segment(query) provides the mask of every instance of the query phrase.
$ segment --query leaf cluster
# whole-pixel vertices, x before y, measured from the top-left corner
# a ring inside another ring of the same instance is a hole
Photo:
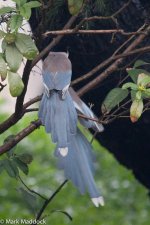
[[[30,18],[31,14],[31,9],[37,7],[38,7],[42,4],[37,1],[33,1],[27,2],[27,0],[13,0],[16,4],[16,8],[10,7],[4,7],[0,9],[0,16],[10,13],[10,18],[7,22],[7,31],[0,30],[0,38],[2,41],[2,51],[0,54],[0,72],[1,80],[4,81],[8,74],[8,79],[9,89],[12,96],[15,97],[19,96],[22,92],[24,87],[24,85],[20,76],[17,72],[22,62],[24,56],[27,60],[32,60],[37,56],[38,52],[37,48],[34,43],[32,39],[29,35],[25,34],[19,32],[19,28],[23,27],[22,26],[23,20],[24,19],[28,20]]]
[[[111,110],[117,106],[125,99],[126,99],[130,92],[130,95],[132,103],[130,107],[130,118],[132,122],[136,122],[141,116],[143,112],[144,106],[144,100],[150,98],[150,90],[149,86],[150,82],[150,73],[147,71],[143,69],[139,69],[138,67],[148,64],[148,63],[141,60],[137,60],[134,65],[133,68],[128,69],[127,72],[132,81],[130,82],[124,83],[122,87],[115,88],[110,91],[107,95],[102,104],[102,105],[101,109],[103,114],[109,114]]]
[[[14,147],[8,152],[4,155],[4,159],[0,160],[0,172],[5,171],[6,171],[9,176],[13,178],[18,178],[19,176],[19,171],[21,171],[26,175],[28,175],[29,170],[28,166],[32,161],[33,159],[31,154],[27,153],[17,154],[15,153],[16,147]],[[4,141],[4,143],[6,143],[14,138],[14,135],[9,135]]]

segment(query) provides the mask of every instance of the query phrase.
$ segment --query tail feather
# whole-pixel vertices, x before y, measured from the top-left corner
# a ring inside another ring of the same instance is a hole
[[[76,133],[77,121],[77,113],[74,106],[72,99],[69,93],[68,92],[67,101],[67,108],[66,106],[67,110],[67,116],[69,124],[68,129],[69,127],[69,132],[70,134],[74,134]]]
[[[79,190],[81,194],[84,194],[86,188],[81,176],[80,170],[75,170],[76,166],[77,166],[76,163],[77,163],[75,157],[74,150],[71,155],[70,152],[70,148],[68,153],[67,156],[63,157],[61,156],[59,150],[58,152],[58,147],[55,151],[55,156],[58,157],[58,168],[62,170],[64,170],[64,172],[66,179],[71,180],[72,180],[73,184],[77,187],[78,187]]]
[[[53,108],[55,109],[55,114],[53,119],[54,123],[54,126],[51,132],[52,132],[53,140],[54,138],[55,142],[58,142],[58,146],[61,147],[66,147],[68,142],[67,137],[67,120],[66,113],[67,115],[66,109],[67,111],[65,102],[61,100],[58,94],[55,94],[54,104]]]
[[[52,140],[53,142],[58,144],[58,147],[63,148],[64,148],[68,147],[68,143],[70,138],[70,134],[74,134],[76,133],[77,119],[77,114],[73,103],[69,93],[67,94],[65,99],[63,101],[60,97],[59,93],[57,92],[53,92],[49,97],[47,97],[46,92],[43,96],[40,104],[39,111],[39,118],[44,126],[47,133],[51,133]]]
[[[82,133],[78,130],[76,135],[72,135],[70,139],[71,139],[68,147],[69,149],[67,156],[63,157],[61,155],[58,150],[59,149],[56,149],[55,154],[57,156],[58,160],[58,164],[60,168],[64,170],[64,173],[67,179],[70,179],[73,183],[79,190],[83,195],[87,190],[91,197],[92,198],[98,198],[100,195],[98,190],[97,189],[93,176],[93,164],[91,156],[91,146],[87,140]]]
[[[50,108],[50,101],[47,101],[46,104],[46,112],[47,112],[45,116],[45,121],[44,119],[45,123],[44,121],[45,128],[47,133],[50,133],[51,132],[51,128],[52,126],[51,121],[50,123],[52,116],[53,118],[53,110],[51,106]]]
[[[47,106],[46,108],[47,104],[47,98],[46,94],[43,94],[42,100],[41,100],[38,114],[39,118],[39,120],[40,118],[43,125],[46,123],[44,123],[47,110]]]

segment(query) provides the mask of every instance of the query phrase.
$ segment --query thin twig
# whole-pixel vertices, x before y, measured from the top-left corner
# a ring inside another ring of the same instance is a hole
[[[120,106],[110,114],[108,115],[104,115],[104,118],[107,118],[103,120],[103,124],[108,124],[108,121],[110,121],[110,118],[115,116],[116,117],[120,115],[118,114],[119,115],[114,115],[116,114],[127,105],[130,103],[131,103],[131,99],[129,100]]]
[[[113,34],[119,33],[123,35],[128,36],[135,35],[144,34],[144,32],[140,31],[130,32],[126,32],[122,29],[118,29],[106,30],[80,30],[74,31],[74,29],[68,29],[64,30],[59,30],[53,31],[49,31],[43,34],[44,37],[46,37],[50,35],[65,35],[80,34],[110,34],[115,33]]]
[[[27,102],[23,105],[23,109],[25,110],[30,106],[35,103],[41,100],[42,96],[42,95],[38,96],[37,96]]]
[[[60,191],[68,181],[69,180],[65,180],[56,190],[50,197],[49,199],[45,200],[44,204],[43,205],[39,211],[37,215],[36,220],[40,220],[42,215],[44,211],[47,207],[49,204]],[[35,224],[37,224],[36,222]]]
[[[79,30],[79,29],[85,22],[97,20],[112,20],[117,26],[117,22],[115,18],[117,16],[121,13],[122,13],[123,10],[129,6],[129,5],[132,1],[133,0],[129,0],[128,2],[124,4],[121,8],[111,15],[109,16],[94,16],[86,18],[85,18],[82,20],[80,22],[74,29],[74,31]]]
[[[105,122],[106,125],[111,123],[118,118],[119,118],[127,114],[128,112],[129,114],[129,109],[125,111],[124,111],[119,114],[114,116],[114,117],[106,121]]]
[[[37,112],[38,110],[38,108],[28,108],[30,109],[26,109],[25,112],[26,113],[33,112]]]
[[[20,181],[21,181],[21,183],[25,186],[28,191],[35,194],[45,200],[46,200],[48,199],[39,193],[29,188],[24,182],[20,176],[18,176]]]
[[[130,41],[134,39],[133,38],[136,36],[134,35],[130,37],[120,46],[119,45],[119,49],[118,47],[113,54],[114,57],[118,52],[119,52],[128,44],[129,44]],[[143,30],[146,26],[145,22],[137,31],[138,32],[144,31]]]
[[[89,117],[82,114],[78,114],[78,117],[83,118],[89,120],[94,121],[98,123],[102,123],[104,122],[98,119]]]

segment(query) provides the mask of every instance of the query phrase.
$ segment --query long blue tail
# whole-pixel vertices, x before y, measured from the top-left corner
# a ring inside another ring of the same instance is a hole
[[[70,140],[70,135],[74,135],[76,133],[77,121],[77,114],[71,98],[69,93],[67,93],[65,99],[62,99],[59,92],[57,91],[52,91],[48,97],[47,93],[44,93],[40,104],[38,116],[44,126],[47,133],[51,133],[52,141],[55,143],[57,143],[59,148],[62,149],[68,148],[68,144]]]
[[[68,148],[69,148],[68,154],[64,157],[59,152],[58,148],[56,148],[55,153],[55,155],[58,159],[58,166],[59,168],[64,170],[65,177],[73,182],[73,183],[79,190],[81,194],[83,194],[87,191],[89,194],[94,204],[95,204],[98,208],[99,204],[104,205],[103,197],[102,197],[97,188],[94,180],[93,173],[94,173],[93,160],[92,148],[90,144],[84,136],[80,131],[78,128],[76,135],[72,135],[70,136],[70,140]]]
[[[77,127],[77,113],[74,106],[72,99],[68,91],[63,100],[59,91],[54,90],[49,93],[45,92],[42,98],[39,109],[39,118],[44,126],[47,133],[51,133],[52,141],[58,145],[55,151],[55,155],[58,159],[58,164],[59,168],[64,170],[64,173],[67,179],[71,180],[76,187],[77,187],[81,194],[88,192],[92,200],[96,207],[100,205],[104,205],[104,201],[96,186],[93,175],[94,171],[92,149],[91,145],[85,137]],[[92,122],[88,124],[91,124],[93,128]],[[98,128],[94,124],[94,127]]]

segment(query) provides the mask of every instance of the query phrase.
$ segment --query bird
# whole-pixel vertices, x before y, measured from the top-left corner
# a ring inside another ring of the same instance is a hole
[[[72,66],[67,53],[63,52],[50,52],[43,62],[42,75],[43,81],[44,91],[41,102],[40,102],[38,115],[41,122],[45,127],[46,133],[51,133],[52,141],[56,144],[56,148],[54,154],[57,159],[58,168],[63,170],[66,178],[71,181],[77,188],[82,195],[88,192],[90,196],[92,201],[96,207],[103,206],[104,204],[104,199],[100,191],[97,187],[94,178],[94,172],[93,155],[92,146],[84,135],[80,130],[77,125],[78,117],[77,113],[79,112],[86,117],[84,118],[80,118],[80,122],[87,128],[91,128],[97,132],[102,132],[104,128],[103,128],[102,124],[98,123],[98,118],[94,114],[90,108],[80,99],[74,90],[70,87],[72,72]],[[87,119],[88,117],[94,118],[94,121]]]
[[[43,64],[42,74],[45,91],[42,98],[39,111],[39,117],[42,123],[45,127],[46,133],[51,133],[52,141],[58,144],[58,148],[62,155],[66,155],[68,151],[68,145],[70,134],[75,134],[77,127],[77,113],[74,106],[72,99],[68,91],[69,86],[71,81],[72,69],[71,63],[68,58],[68,54],[64,52],[50,52],[44,61]]]

